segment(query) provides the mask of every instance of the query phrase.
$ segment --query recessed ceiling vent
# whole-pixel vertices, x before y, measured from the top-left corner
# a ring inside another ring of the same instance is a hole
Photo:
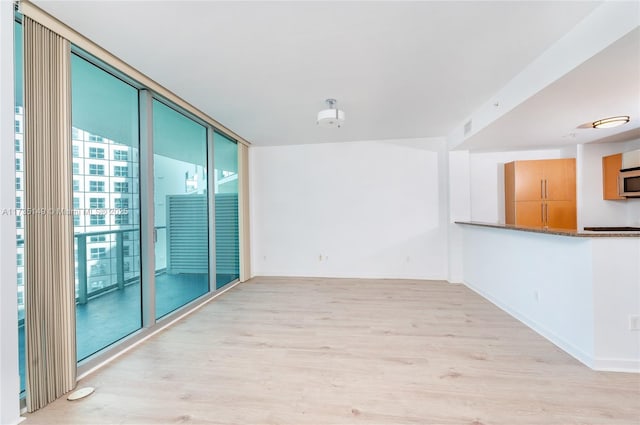
[[[471,132],[472,128],[472,121],[471,119],[466,123],[464,125],[464,134],[465,136],[469,134]]]

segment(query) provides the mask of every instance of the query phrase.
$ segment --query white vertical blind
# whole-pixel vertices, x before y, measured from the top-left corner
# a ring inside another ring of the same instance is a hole
[[[208,273],[208,209],[207,204],[208,200],[206,194],[166,195],[166,223],[167,239],[166,243],[167,255],[167,273],[171,274],[182,273]]]
[[[217,193],[215,196],[215,208],[216,250],[216,272],[220,274],[237,276],[239,265],[238,226],[238,197],[237,193]]]

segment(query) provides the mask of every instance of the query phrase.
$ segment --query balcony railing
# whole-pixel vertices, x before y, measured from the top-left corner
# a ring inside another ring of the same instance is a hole
[[[139,233],[139,228],[119,229],[74,234],[76,257],[76,303],[85,304],[89,299],[114,289],[123,289],[126,285],[136,283],[140,281],[139,241],[134,236]],[[104,268],[105,272],[91,275],[89,262],[108,262],[108,266]],[[154,238],[158,243],[163,245],[166,239],[158,232],[166,230],[166,226],[156,226],[154,230]],[[95,288],[90,288],[89,283],[91,277],[100,278],[111,283]],[[94,245],[105,249],[94,258],[86,250]],[[125,242],[132,241],[134,249],[125,255]],[[19,238],[16,243],[18,248],[24,247],[24,239]],[[165,269],[164,265],[155,270],[156,275],[163,273]],[[91,241],[90,237],[99,237],[104,236],[104,240]],[[125,266],[125,259],[129,259],[129,270]],[[19,301],[19,311],[25,306]],[[156,249],[164,250],[164,246],[156,246]],[[129,239],[124,238],[126,233],[131,235]],[[109,235],[114,235],[113,240]]]
[[[125,285],[136,283],[140,281],[140,265],[139,240],[134,236],[140,233],[138,228],[126,229],[109,230],[74,234],[76,250],[76,302],[83,305],[91,298],[115,289],[124,289]],[[125,256],[125,243],[130,241],[134,242],[129,247],[129,253]],[[93,279],[101,284],[93,289],[89,284]],[[155,232],[166,229],[165,225],[154,228]],[[91,266],[95,267],[96,273],[91,273]],[[93,253],[88,250],[92,248],[97,249]],[[104,239],[91,240],[92,237]],[[163,271],[159,269],[156,273]],[[125,267],[126,263],[130,267]],[[127,233],[130,237],[126,238]]]

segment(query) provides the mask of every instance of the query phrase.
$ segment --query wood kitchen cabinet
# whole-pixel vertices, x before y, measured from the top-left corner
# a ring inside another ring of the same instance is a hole
[[[577,224],[576,204],[575,200],[571,201],[552,201],[548,200],[544,202],[545,207],[546,227],[551,228],[576,230]]]
[[[556,159],[548,160],[515,161],[505,164],[505,220],[507,224],[535,227],[543,227],[575,230],[577,225],[576,214],[576,182],[575,159]]]
[[[557,160],[550,160],[544,161],[545,199],[552,201],[574,201],[575,205],[576,195],[576,172],[575,159],[561,159]]]
[[[537,160],[523,161],[512,162],[512,168],[509,169],[513,173],[513,187],[515,200],[520,201],[539,201],[542,197],[544,193],[544,182],[543,161]],[[507,179],[507,174],[505,174],[505,183]],[[508,165],[506,163],[505,170]],[[517,179],[515,176],[517,173]]]
[[[603,186],[603,200],[626,200],[626,197],[619,196],[619,183],[618,181],[620,169],[622,168],[622,153],[603,157],[602,160]]]
[[[544,205],[539,201],[519,201],[516,208],[515,203],[513,206],[513,210],[514,218],[511,222],[507,221],[507,224],[515,224],[532,227],[543,227],[544,221]]]

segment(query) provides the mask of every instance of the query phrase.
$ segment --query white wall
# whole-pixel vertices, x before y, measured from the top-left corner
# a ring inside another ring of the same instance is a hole
[[[602,157],[613,154],[629,151],[640,148],[640,140],[630,141],[631,142],[588,144],[582,145],[579,150],[578,163],[579,167],[577,171],[582,176],[578,181],[578,187],[580,202],[578,206],[578,219],[579,227],[590,226],[640,226],[640,198],[621,200],[603,200],[602,187]]]
[[[449,246],[449,270],[448,281],[454,283],[463,283],[463,228],[459,225],[455,224],[456,221],[471,221],[471,212],[469,151],[450,151],[449,156],[449,224],[448,228],[449,232],[448,240]]]
[[[18,335],[17,328],[16,239],[15,216],[0,214],[0,270],[2,270],[2,279],[0,283],[0,424],[16,424],[19,417]],[[14,122],[13,39],[13,2],[0,1],[0,210],[12,210],[15,206]]]
[[[593,297],[591,271],[591,248],[589,239],[497,229],[464,226],[465,283],[470,287],[544,336],[586,364],[591,365],[594,353],[594,331]]]
[[[587,365],[598,370],[640,371],[640,332],[629,330],[629,316],[640,315],[640,238],[628,238],[572,237],[469,226],[464,226],[464,278],[467,285]]]
[[[504,164],[508,162],[518,160],[551,159],[575,157],[574,149],[563,149],[522,151],[478,153],[471,153],[469,162],[470,172],[471,221],[494,223],[505,223],[504,188]]]
[[[444,139],[399,140],[271,147],[253,147],[250,151],[252,251],[252,275],[447,279],[447,226],[448,214],[447,173],[448,165]]]
[[[633,200],[628,200],[627,211],[627,222],[626,220],[627,225],[636,227],[640,227],[640,200],[635,199]]]
[[[593,247],[594,312],[595,320],[595,351],[594,368],[604,370],[634,370],[640,373],[640,331],[629,329],[629,318],[633,315],[640,315],[640,238],[596,238],[592,241]]]

